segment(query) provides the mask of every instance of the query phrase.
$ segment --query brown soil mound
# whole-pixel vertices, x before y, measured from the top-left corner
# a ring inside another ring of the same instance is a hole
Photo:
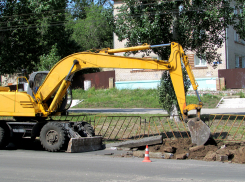
[[[171,153],[171,159],[192,159],[196,160],[217,161],[222,161],[226,162],[228,161],[236,163],[245,163],[245,143],[243,142],[236,143],[234,142],[212,141],[213,140],[208,141],[205,145],[201,146],[196,146],[192,144],[190,139],[165,139],[167,140],[163,140],[163,144],[159,145],[149,146],[149,152],[162,152],[164,157],[164,153]]]

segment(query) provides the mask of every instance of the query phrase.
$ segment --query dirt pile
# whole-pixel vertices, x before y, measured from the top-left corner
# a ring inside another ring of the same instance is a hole
[[[215,161],[229,162],[238,163],[245,163],[245,142],[236,143],[232,142],[212,141],[213,140],[208,141],[205,145],[200,146],[196,146],[192,144],[190,139],[166,139],[168,140],[163,140],[163,144],[159,145],[149,146],[149,150],[150,154],[153,153],[162,154],[157,156],[159,157],[169,159],[192,159],[196,160]]]

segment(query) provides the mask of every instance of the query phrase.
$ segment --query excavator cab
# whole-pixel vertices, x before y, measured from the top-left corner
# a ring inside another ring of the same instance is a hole
[[[43,83],[47,76],[49,72],[50,71],[39,71],[37,72],[33,72],[30,76],[29,80],[29,84],[27,92],[33,99],[35,99],[35,95],[37,92],[39,88]],[[62,112],[62,113],[68,110],[70,107],[72,103],[72,91],[70,87],[67,90],[67,92],[63,98],[63,99],[58,109],[57,110],[58,112]],[[47,103],[51,103],[54,97],[53,95]],[[55,95],[56,93],[52,94]]]
[[[50,71],[40,71],[38,72],[34,72],[30,75],[29,82],[29,86],[27,92],[30,95],[35,99],[34,93],[35,95],[36,93],[37,92],[39,88],[42,84],[49,72]]]

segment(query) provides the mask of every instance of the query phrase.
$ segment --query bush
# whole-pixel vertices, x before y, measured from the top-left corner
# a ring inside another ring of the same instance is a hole
[[[241,97],[239,98],[245,98],[245,96],[244,92],[241,91],[237,94]]]

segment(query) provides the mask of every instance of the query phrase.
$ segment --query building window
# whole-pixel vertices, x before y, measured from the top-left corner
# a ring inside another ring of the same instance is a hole
[[[242,59],[242,68],[245,68],[245,56],[243,56]]]
[[[235,30],[234,33],[234,41],[237,42],[239,41],[239,36],[236,32]]]
[[[234,40],[235,42],[245,44],[245,41],[244,40],[240,38],[239,33],[238,35],[236,31],[234,31]]]
[[[206,60],[198,58],[195,54],[194,59],[195,68],[196,67],[206,67]]]
[[[238,68],[239,68],[239,56],[237,54],[235,57],[235,67]]]

